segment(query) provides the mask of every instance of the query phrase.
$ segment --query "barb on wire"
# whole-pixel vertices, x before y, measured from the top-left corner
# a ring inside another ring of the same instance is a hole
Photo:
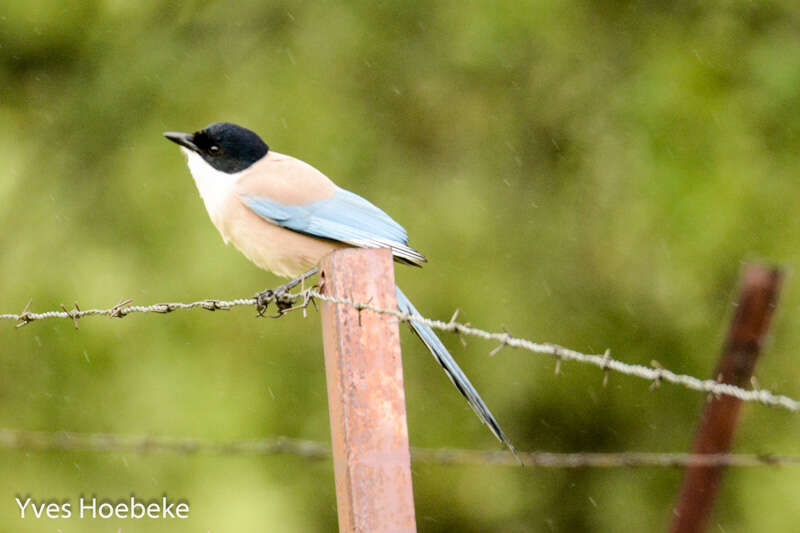
[[[224,456],[248,456],[291,455],[313,460],[330,458],[331,453],[329,443],[290,438],[283,436],[259,439],[228,440],[126,435],[101,433],[49,432],[0,429],[0,448],[29,451],[56,451],[133,453],[146,454],[154,453],[197,454]],[[528,452],[519,454],[524,466],[546,468],[625,468],[707,466],[750,467],[763,466],[800,466],[800,455],[728,454],[696,455],[682,453],[596,453],[590,452],[570,453]],[[509,451],[486,451],[480,450],[411,448],[412,460],[418,463],[452,465],[522,466]]]
[[[451,320],[446,322],[408,314],[395,309],[384,309],[366,303],[324,295],[314,288],[308,288],[292,294],[281,294],[279,298],[301,302],[291,307],[280,308],[277,317],[297,309],[304,310],[317,299],[339,305],[349,305],[362,312],[366,310],[395,317],[402,322],[417,322],[438,330],[476,337],[500,343],[499,347],[520,348],[534,353],[548,355],[559,361],[572,361],[599,367],[606,374],[611,371],[643,379],[651,382],[653,388],[665,382],[704,393],[729,396],[748,402],[754,402],[795,412],[800,412],[800,401],[762,389],[747,389],[710,379],[703,379],[670,371],[653,362],[651,367],[627,363],[611,358],[608,352],[601,354],[588,354],[550,343],[540,343],[513,336],[506,332],[490,332]],[[160,303],[147,306],[130,305],[131,300],[124,300],[110,309],[80,309],[34,313],[29,311],[30,302],[20,314],[0,314],[0,320],[18,321],[17,328],[38,320],[57,318],[67,318],[74,321],[87,316],[104,316],[120,318],[136,313],[167,313],[177,310],[186,310],[198,308],[212,311],[219,310],[228,310],[235,307],[265,305],[264,299],[250,298],[241,298],[232,300],[217,300],[209,299],[186,303]],[[278,296],[273,294],[266,303],[277,300]]]
[[[211,311],[222,310],[227,310],[240,306],[253,306],[257,303],[255,298],[243,298],[228,301],[209,299],[186,303],[175,302],[171,303],[159,303],[146,306],[131,305],[132,299],[124,299],[114,306],[108,309],[80,309],[76,301],[74,310],[67,310],[63,304],[61,306],[64,311],[50,311],[42,313],[34,313],[29,311],[30,301],[20,314],[0,314],[0,320],[18,321],[17,327],[21,327],[39,320],[58,318],[67,318],[73,320],[77,327],[78,319],[89,316],[107,316],[113,318],[123,318],[130,314],[141,313],[154,313],[165,314],[177,310],[187,310],[199,308]]]

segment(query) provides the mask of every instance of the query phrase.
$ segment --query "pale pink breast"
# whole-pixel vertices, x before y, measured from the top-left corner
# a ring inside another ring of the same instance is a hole
[[[309,236],[282,228],[260,217],[242,203],[239,198],[231,194],[220,209],[218,220],[213,221],[226,242],[230,242],[248,258],[259,267],[285,277],[296,277],[317,265],[322,258],[333,250],[346,245]]]

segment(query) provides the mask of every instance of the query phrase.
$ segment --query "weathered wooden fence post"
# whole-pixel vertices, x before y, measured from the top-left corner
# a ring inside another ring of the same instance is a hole
[[[321,312],[340,532],[416,532],[398,321],[396,317],[358,310],[352,306],[321,302]],[[397,309],[392,256],[387,249],[342,249],[331,254],[322,261],[320,277],[323,293],[328,296],[352,300],[387,309]]]

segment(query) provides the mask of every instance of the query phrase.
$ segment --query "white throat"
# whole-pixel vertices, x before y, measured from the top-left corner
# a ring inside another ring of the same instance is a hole
[[[200,156],[191,150],[181,147],[182,151],[187,155],[189,168],[207,210],[213,221],[215,221],[218,213],[240,175],[240,173],[229,174],[215,169]]]

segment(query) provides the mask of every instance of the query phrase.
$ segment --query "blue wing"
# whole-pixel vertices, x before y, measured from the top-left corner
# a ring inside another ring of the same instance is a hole
[[[408,237],[405,229],[383,211],[362,197],[339,188],[332,197],[306,205],[287,206],[263,197],[242,195],[245,205],[261,217],[284,228],[321,238],[333,240],[364,248],[390,248],[397,259],[413,264],[419,264],[426,261],[425,257],[417,251],[407,245]]]

